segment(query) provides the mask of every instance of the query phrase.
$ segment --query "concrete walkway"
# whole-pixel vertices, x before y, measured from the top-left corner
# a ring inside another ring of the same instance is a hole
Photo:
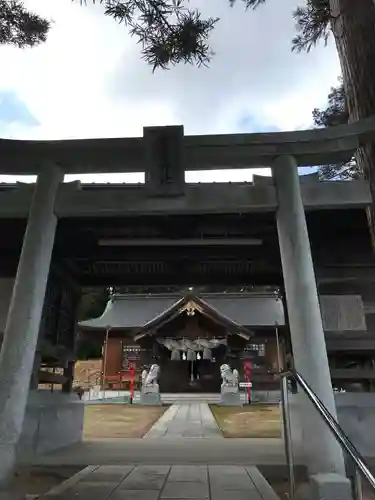
[[[181,403],[183,404],[176,403],[171,406],[153,426],[143,438],[155,438],[221,438],[222,436],[217,424],[207,403]]]
[[[89,466],[68,480],[54,488],[41,498],[55,500],[108,500],[181,500],[186,499],[193,500],[251,500],[278,500],[278,498],[257,468],[253,466],[244,467],[234,466],[209,466],[205,465],[197,466],[166,465],[160,466],[129,466]]]
[[[75,465],[84,467],[90,464],[111,465],[140,464],[151,464],[156,465],[173,464],[196,465],[200,464],[235,465],[285,465],[285,455],[284,444],[281,439],[216,439],[189,438],[183,439],[128,439],[100,439],[82,442],[51,453],[30,457],[20,457],[21,464],[48,465]],[[299,449],[294,449],[296,464],[304,463],[303,456]]]

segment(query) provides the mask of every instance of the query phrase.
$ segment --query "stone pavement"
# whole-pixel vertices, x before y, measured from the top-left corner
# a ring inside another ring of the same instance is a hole
[[[209,465],[191,466],[171,465],[153,466],[146,465],[138,466],[131,465],[125,466],[89,466],[71,478],[51,490],[41,498],[43,499],[58,500],[175,500],[230,500],[278,500],[277,496],[256,467],[252,466],[213,466]]]
[[[123,464],[152,464],[156,465],[171,464],[177,464],[196,465],[200,464],[235,465],[285,465],[285,451],[282,439],[269,438],[265,439],[204,439],[200,438],[172,439],[148,439],[125,438],[121,439],[101,439],[86,441],[52,452],[31,457],[20,456],[20,465],[26,465],[31,464],[39,466],[46,465],[75,465],[84,467],[90,464],[110,465]],[[294,450],[295,462],[299,464],[304,463],[303,456],[297,446]]]
[[[222,436],[220,431],[209,407],[207,403],[175,403],[168,409],[147,433],[143,438],[221,438]]]

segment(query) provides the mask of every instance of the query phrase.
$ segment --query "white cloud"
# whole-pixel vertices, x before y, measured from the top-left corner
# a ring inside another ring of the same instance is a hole
[[[35,49],[19,50],[7,47],[0,48],[0,62],[3,69],[0,90],[13,90],[39,122],[38,126],[32,127],[13,122],[1,134],[6,137],[40,139],[127,136],[142,136],[142,127],[151,125],[184,124],[186,134],[202,134],[243,132],[251,130],[239,130],[239,120],[248,114],[256,124],[272,125],[284,130],[308,127],[311,123],[311,112],[314,107],[324,105],[330,86],[336,84],[340,69],[333,45],[319,47],[309,54],[295,54],[290,52],[290,42],[294,32],[293,9],[304,0],[270,0],[256,11],[245,12],[240,1],[232,10],[228,0],[206,1],[194,1],[206,15],[219,16],[221,20],[212,36],[212,44],[216,54],[209,69],[181,65],[168,71],[152,73],[150,67],[140,59],[139,46],[127,33],[126,28],[105,17],[101,6],[81,7],[78,0],[26,0],[25,5],[54,21],[47,43]]]
[[[311,124],[311,112],[314,106],[324,105],[330,86],[336,83],[340,70],[335,50],[332,44],[327,47],[320,46],[309,54],[296,54],[291,52],[291,39],[294,33],[293,9],[304,0],[270,0],[256,11],[244,12],[240,1],[235,8],[229,9],[227,0],[215,2],[215,8],[201,9],[222,19],[212,36],[212,44],[216,54],[209,68],[196,68],[182,65],[169,72],[159,72],[150,78],[147,67],[139,58],[137,53],[131,53],[132,64],[119,66],[114,84],[118,95],[125,100],[132,99],[137,102],[145,95],[166,102],[171,102],[180,122],[185,124],[186,133],[221,133],[236,132],[238,119],[245,111],[260,123],[272,124],[282,129],[300,128]]]

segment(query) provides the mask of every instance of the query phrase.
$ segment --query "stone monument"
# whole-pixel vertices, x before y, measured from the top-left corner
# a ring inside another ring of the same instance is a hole
[[[159,388],[158,379],[160,368],[158,364],[152,364],[149,370],[144,369],[142,373],[142,379],[141,396],[140,401],[142,405],[160,405],[161,403],[160,392]]]
[[[235,369],[232,371],[231,367],[227,364],[223,364],[220,368],[221,376],[222,380],[221,389],[221,404],[225,405],[238,406],[242,406],[240,393],[239,388],[239,372]]]

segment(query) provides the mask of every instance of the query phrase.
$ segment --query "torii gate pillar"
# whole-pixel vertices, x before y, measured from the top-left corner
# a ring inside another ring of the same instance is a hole
[[[55,200],[59,185],[63,179],[63,173],[57,166],[49,164],[45,166],[38,176],[30,210],[7,319],[0,359],[0,485],[6,483],[12,472],[15,464],[17,442],[21,435],[38,336],[55,235],[57,220],[54,211]]]
[[[295,368],[305,379],[333,416],[337,419],[335,404],[316,283],[314,270],[296,160],[291,156],[280,156],[273,161],[272,169],[278,202],[277,217],[277,227],[284,281],[294,361]],[[304,437],[303,441],[309,474],[313,477],[321,476],[332,479],[332,474],[342,479],[341,485],[346,484],[344,457],[340,446],[325,423],[307,398],[302,397],[303,403],[299,409]],[[340,498],[345,497],[340,489]],[[348,496],[351,492],[348,486],[347,490]]]

